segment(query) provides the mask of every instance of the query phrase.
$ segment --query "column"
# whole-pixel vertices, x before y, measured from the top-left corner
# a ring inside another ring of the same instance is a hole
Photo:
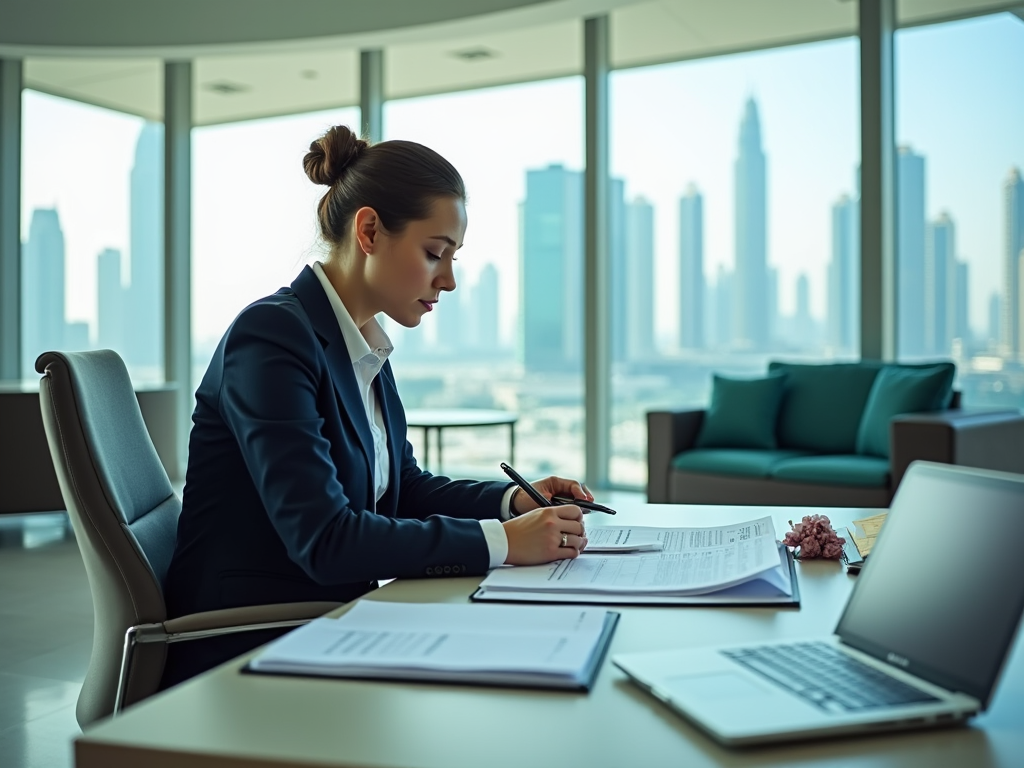
[[[894,123],[894,62],[895,0],[862,0],[859,4],[861,83],[861,300],[861,359],[894,360],[896,356],[897,287],[896,282],[896,198],[895,177],[896,155]]]
[[[609,241],[609,88],[609,17],[604,15],[586,19],[584,25],[585,123],[584,232],[584,341],[585,479],[593,489],[608,486],[610,445],[610,317],[611,307]]]
[[[21,237],[20,233],[21,199],[21,138],[22,116],[21,109],[23,65],[21,60],[0,58],[0,380],[12,380],[34,376],[34,371],[20,371],[21,343],[20,293]]]
[[[380,142],[383,137],[383,110],[384,94],[383,71],[383,49],[368,49],[360,52],[360,117],[361,135],[372,143]]]

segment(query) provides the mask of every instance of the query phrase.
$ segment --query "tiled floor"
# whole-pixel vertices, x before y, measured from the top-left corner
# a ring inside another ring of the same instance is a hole
[[[93,623],[91,598],[78,548],[64,514],[23,516],[0,516],[0,765],[4,768],[62,768],[72,765],[71,739],[80,733],[75,717],[75,703],[88,665]]]

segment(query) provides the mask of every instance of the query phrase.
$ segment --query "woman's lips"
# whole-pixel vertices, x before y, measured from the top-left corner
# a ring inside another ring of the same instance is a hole
[[[428,312],[433,311],[433,302],[423,301],[425,300],[420,300],[420,302],[425,308]]]

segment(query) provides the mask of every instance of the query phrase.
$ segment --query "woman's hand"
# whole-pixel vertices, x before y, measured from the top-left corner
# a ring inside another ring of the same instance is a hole
[[[539,481],[531,483],[543,496],[549,500],[556,495],[589,501],[594,501],[594,496],[578,481],[552,476]],[[513,508],[513,515],[521,515],[538,507],[535,501],[524,491],[520,490],[512,496]]]
[[[557,560],[576,558],[587,545],[582,509],[574,505],[560,505],[548,507],[537,508],[503,523],[508,541],[508,555],[505,562],[511,565],[531,565],[547,563]]]

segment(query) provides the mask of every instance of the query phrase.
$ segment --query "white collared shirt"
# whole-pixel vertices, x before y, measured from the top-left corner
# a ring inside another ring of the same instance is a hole
[[[375,318],[371,318],[361,329],[357,327],[349,312],[324,272],[321,263],[316,262],[311,266],[323,288],[338,321],[354,370],[373,439],[375,461],[374,474],[374,486],[375,502],[381,499],[389,487],[390,473],[386,430],[381,409],[372,383],[394,348],[389,338]],[[505,563],[508,553],[508,539],[499,519],[479,520],[488,548],[491,569]],[[515,486],[511,486],[503,495],[500,506],[501,520],[510,519],[510,501]]]

